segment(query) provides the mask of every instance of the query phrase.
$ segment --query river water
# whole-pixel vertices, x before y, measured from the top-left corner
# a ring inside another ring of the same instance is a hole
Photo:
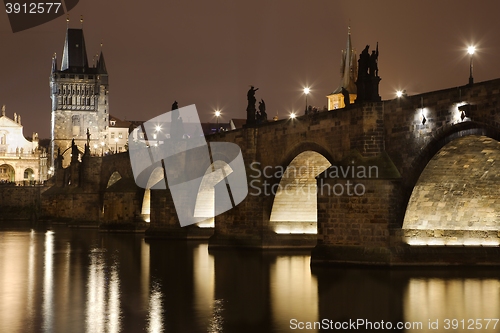
[[[103,234],[95,230],[56,228],[45,232],[25,229],[0,231],[0,332],[61,332],[68,333],[90,332],[324,332],[343,327],[346,331],[367,332],[388,330],[395,332],[470,332],[471,327],[481,332],[500,332],[500,271],[494,268],[384,269],[343,267],[310,269],[308,252],[269,252],[225,250],[209,251],[207,243],[187,241],[145,241],[143,235],[127,234]]]

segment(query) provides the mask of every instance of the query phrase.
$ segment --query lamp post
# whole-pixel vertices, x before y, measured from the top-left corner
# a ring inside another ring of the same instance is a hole
[[[473,56],[475,52],[475,46],[469,46],[467,50],[469,55],[470,55],[470,70],[469,85],[472,85],[474,80],[473,79]]]
[[[94,155],[97,156],[97,149],[98,145],[96,144],[94,144]]]
[[[216,120],[216,131],[218,134],[219,130],[219,118],[221,115],[221,114],[220,110],[216,110],[215,112]]]
[[[118,138],[116,138],[114,139],[115,143],[115,154],[118,152],[117,149]]]
[[[305,98],[306,105],[305,106],[305,113],[307,113],[308,107],[307,98],[310,91],[310,88],[306,87],[303,90],[306,97]]]
[[[105,144],[103,140],[101,143],[102,151],[101,157],[102,156],[104,156],[104,146]]]

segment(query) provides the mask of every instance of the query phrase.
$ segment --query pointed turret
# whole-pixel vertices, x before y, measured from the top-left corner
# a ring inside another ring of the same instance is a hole
[[[69,69],[80,72],[85,72],[88,67],[88,62],[83,31],[82,29],[72,29],[68,28],[67,31],[64,48],[61,67],[61,72]]]
[[[52,58],[52,62],[51,73],[55,73],[57,70],[57,59],[56,54],[55,52]]]
[[[97,69],[98,73],[103,74],[107,74],[107,71],[103,54],[102,49],[98,59],[97,64]]]
[[[341,78],[339,86],[331,94],[327,96],[328,100],[328,109],[330,110],[345,107],[344,97],[341,90],[345,89],[349,94],[351,104],[356,99],[357,89],[355,82],[357,75],[357,63],[356,54],[353,48],[352,48],[350,27],[348,27],[348,35],[346,49],[342,51],[340,71]]]

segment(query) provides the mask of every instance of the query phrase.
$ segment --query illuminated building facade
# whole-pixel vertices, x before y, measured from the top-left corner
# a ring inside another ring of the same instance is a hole
[[[39,150],[38,133],[33,133],[32,141],[28,141],[23,134],[23,127],[21,123],[21,116],[14,113],[13,120],[5,115],[5,106],[3,106],[0,117],[0,184],[11,183],[24,184],[26,185],[41,182],[47,179],[47,158],[45,150]]]

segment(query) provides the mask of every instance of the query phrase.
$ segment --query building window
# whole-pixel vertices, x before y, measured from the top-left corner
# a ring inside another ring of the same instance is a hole
[[[123,137],[123,136],[122,132],[119,132],[118,137],[120,139],[124,138]]]
[[[114,139],[115,137],[115,133],[113,132],[111,132],[111,139]]]

